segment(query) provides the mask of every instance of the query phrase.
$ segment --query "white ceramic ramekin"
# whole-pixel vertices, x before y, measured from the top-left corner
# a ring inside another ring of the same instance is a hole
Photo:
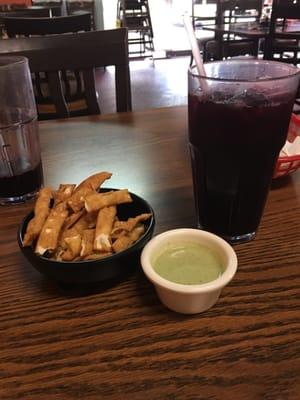
[[[187,314],[191,314],[203,312],[213,306],[217,301],[220,295],[222,288],[230,282],[235,274],[237,269],[237,257],[232,247],[223,239],[211,233],[197,229],[184,228],[171,230],[158,235],[148,242],[144,248],[141,255],[141,263],[145,274],[154,285],[161,302],[170,309],[177,312]],[[223,273],[216,279],[205,284],[187,285],[175,283],[165,279],[155,272],[152,265],[153,260],[161,249],[171,243],[183,243],[181,242],[197,243],[208,247],[218,255],[222,263]]]

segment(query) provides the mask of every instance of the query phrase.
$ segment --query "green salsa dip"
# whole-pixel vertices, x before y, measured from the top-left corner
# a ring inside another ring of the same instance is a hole
[[[223,272],[222,264],[217,254],[208,247],[192,242],[187,242],[185,243],[169,243],[153,260],[153,268],[155,272],[165,279],[175,283],[189,285],[203,284],[217,279]]]

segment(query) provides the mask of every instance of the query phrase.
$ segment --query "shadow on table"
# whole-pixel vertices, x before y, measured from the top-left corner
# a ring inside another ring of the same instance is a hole
[[[129,279],[133,275],[134,271],[130,271],[120,275],[116,278],[104,281],[105,282],[98,282],[94,284],[82,285],[65,284],[61,283],[54,282],[56,289],[60,295],[67,297],[82,297],[104,292],[125,281]]]
[[[137,295],[142,306],[145,307],[145,313],[153,315],[155,314],[158,320],[161,316],[165,321],[169,320],[174,322],[190,319],[195,317],[195,315],[187,315],[177,313],[169,309],[162,304],[159,299],[154,287],[144,274],[141,267],[136,273],[134,282]]]
[[[291,179],[292,180],[290,175],[286,175],[272,180],[271,186],[271,190],[276,190],[281,188],[291,183]]]

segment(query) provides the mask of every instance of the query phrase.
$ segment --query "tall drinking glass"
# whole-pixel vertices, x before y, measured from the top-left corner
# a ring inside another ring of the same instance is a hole
[[[195,68],[191,68],[188,73],[189,91],[188,105],[189,117],[189,139],[192,165],[194,192],[198,227],[216,233],[231,242],[242,242],[254,238],[260,222],[269,189],[276,161],[280,151],[285,142],[294,101],[299,82],[299,70],[287,64],[260,60],[232,60],[215,62],[205,64],[206,76],[199,77]]]
[[[40,188],[43,182],[42,164],[37,121],[37,111],[33,91],[31,78],[27,59],[23,57],[9,57],[1,56],[0,59],[0,204],[8,204],[22,202],[33,197]]]

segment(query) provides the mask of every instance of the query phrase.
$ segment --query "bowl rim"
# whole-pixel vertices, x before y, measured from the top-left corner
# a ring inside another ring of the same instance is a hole
[[[146,245],[142,251],[141,256],[141,264],[145,274],[152,283],[162,288],[173,292],[189,294],[203,294],[222,289],[225,286],[231,281],[237,270],[238,261],[237,256],[233,248],[222,238],[212,233],[200,229],[188,228],[179,228],[166,231],[152,238]],[[227,257],[229,261],[224,272],[216,279],[207,283],[191,285],[175,283],[160,276],[153,268],[150,259],[153,251],[161,246],[162,240],[183,237],[185,242],[189,241],[188,236],[201,241],[201,240],[206,239],[206,243],[209,241],[215,244]]]
[[[149,220],[149,224],[147,228],[141,237],[128,248],[119,252],[106,257],[92,260],[82,260],[72,261],[56,260],[42,256],[36,254],[31,246],[23,247],[23,241],[22,232],[25,222],[28,224],[34,214],[34,210],[32,210],[24,216],[19,226],[17,235],[17,239],[20,249],[25,252],[31,252],[33,256],[40,260],[53,264],[53,266],[70,268],[74,269],[74,265],[79,267],[83,265],[104,263],[117,260],[122,257],[129,255],[135,249],[154,228],[155,224],[155,216],[154,211],[151,205],[145,199],[138,195],[132,192],[129,192],[135,199],[142,202],[149,210],[152,215]],[[120,190],[115,188],[108,188],[104,187],[100,189],[104,191],[113,190]]]

